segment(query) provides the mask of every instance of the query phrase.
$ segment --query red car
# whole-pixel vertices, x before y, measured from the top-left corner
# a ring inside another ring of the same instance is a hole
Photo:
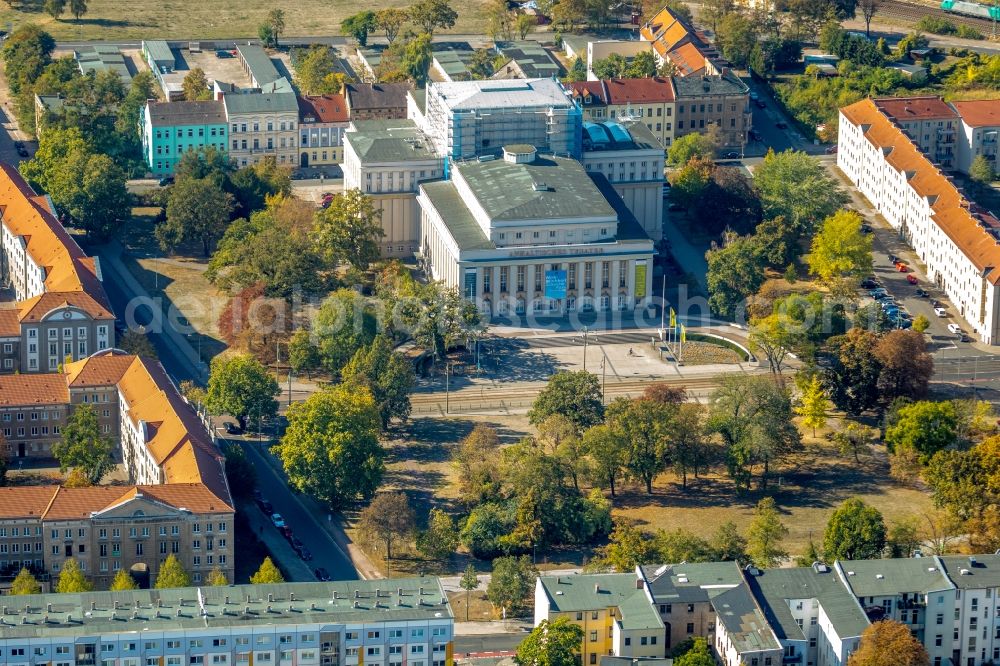
[[[901,262],[898,262],[894,265],[898,272],[905,273],[909,271],[908,267],[905,263]]]
[[[915,275],[909,274],[906,279],[911,285],[915,285],[919,282]]]

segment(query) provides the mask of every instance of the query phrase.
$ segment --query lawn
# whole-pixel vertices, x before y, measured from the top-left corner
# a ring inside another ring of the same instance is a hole
[[[257,28],[272,8],[279,7],[285,11],[285,34],[289,36],[340,35],[339,23],[346,17],[362,9],[374,10],[408,4],[400,0],[382,0],[362,7],[343,0],[296,0],[292,2],[272,2],[268,0],[218,0],[200,3],[187,0],[135,0],[125,3],[120,0],[88,0],[88,13],[77,23],[67,12],[57,22],[42,11],[19,11],[10,9],[8,4],[0,14],[0,22],[18,25],[29,22],[40,24],[58,40],[67,41],[97,40],[114,41],[129,39],[227,39],[242,37],[257,37]],[[469,3],[456,3],[455,8],[460,14],[454,32],[481,32],[484,21],[485,0],[475,0]],[[41,6],[41,0],[34,3],[29,0],[24,6]]]

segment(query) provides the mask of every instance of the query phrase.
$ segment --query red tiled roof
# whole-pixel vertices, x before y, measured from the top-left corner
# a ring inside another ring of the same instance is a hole
[[[608,96],[610,104],[641,103],[661,103],[674,101],[675,97],[674,87],[671,78],[657,77],[649,78],[613,79],[605,81]]]
[[[47,485],[40,486],[0,487],[0,519],[37,518],[41,517],[52,500],[58,486]]]
[[[134,356],[118,350],[106,350],[75,362],[68,363],[64,366],[67,384],[73,388],[92,386],[114,386],[119,382],[127,369],[136,360]]]
[[[0,337],[11,337],[20,338],[19,310],[12,308],[0,309]]]
[[[1000,99],[993,99],[989,100],[952,101],[952,105],[960,116],[965,124],[973,127],[1000,126]]]
[[[0,406],[19,406],[69,404],[69,395],[67,386],[64,376],[60,374],[15,374],[11,375],[0,375]]]
[[[344,96],[340,94],[325,94],[327,95],[297,96],[300,119],[304,122],[308,122],[308,118],[314,118],[316,122],[323,123],[348,122],[349,114]]]
[[[939,97],[935,96],[915,96],[913,97],[883,98],[874,100],[875,105],[888,117],[900,121],[923,119],[958,118],[958,114]]]

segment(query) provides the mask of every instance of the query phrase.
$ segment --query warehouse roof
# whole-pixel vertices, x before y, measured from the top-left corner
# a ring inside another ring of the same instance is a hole
[[[295,583],[185,588],[19,596],[16,604],[7,605],[0,631],[1,639],[72,636],[86,634],[176,630],[239,626],[248,627],[280,624],[341,623],[450,619],[453,614],[440,582],[434,578],[410,578],[321,583]]]
[[[516,41],[497,44],[496,50],[507,60],[516,62],[526,78],[551,77],[558,76],[562,68],[549,52],[536,41]]]
[[[247,68],[255,86],[262,87],[283,78],[274,65],[271,59],[261,46],[250,44],[245,45],[237,45],[236,49]]]

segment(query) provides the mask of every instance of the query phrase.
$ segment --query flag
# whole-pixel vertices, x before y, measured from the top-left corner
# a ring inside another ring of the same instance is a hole
[[[681,324],[680,331],[680,339],[682,343],[686,342],[686,328],[682,325]]]
[[[669,324],[671,328],[676,328],[676,314],[672,306],[669,311],[669,316],[670,324]]]

